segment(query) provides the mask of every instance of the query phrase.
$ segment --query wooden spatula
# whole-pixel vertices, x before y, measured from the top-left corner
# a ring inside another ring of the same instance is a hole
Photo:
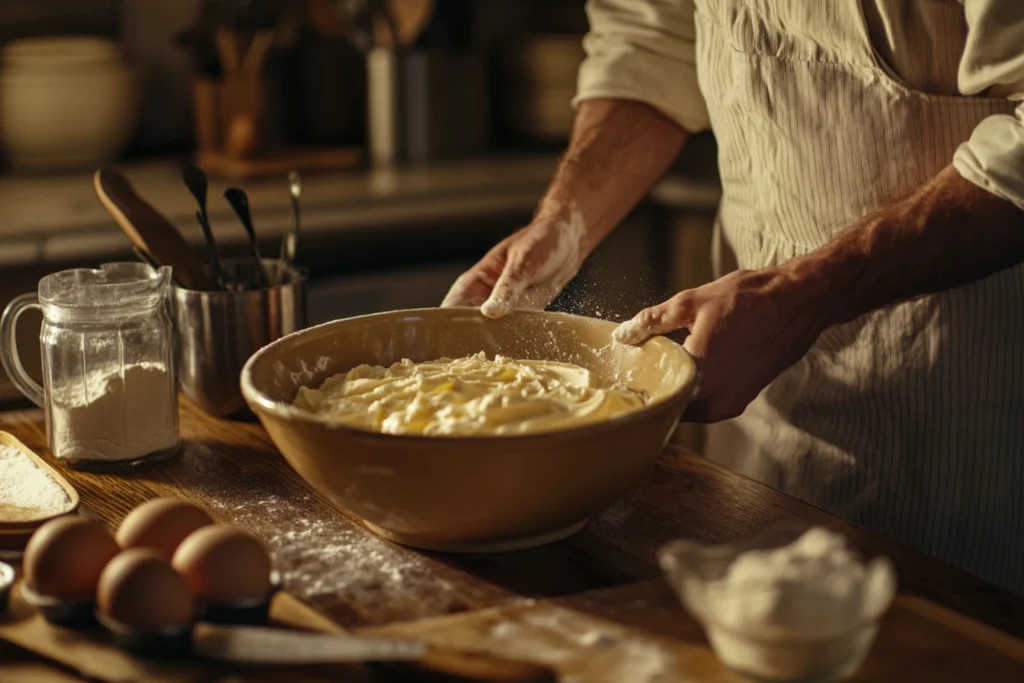
[[[212,291],[217,289],[216,282],[207,272],[197,252],[192,248],[173,224],[153,207],[137,195],[133,187],[123,175],[111,169],[104,168],[97,171],[94,177],[95,189],[102,203],[134,245],[158,264],[171,267],[176,280],[189,290]]]

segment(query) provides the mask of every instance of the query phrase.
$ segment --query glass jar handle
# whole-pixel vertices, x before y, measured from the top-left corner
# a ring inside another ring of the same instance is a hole
[[[24,368],[17,350],[16,329],[17,322],[22,313],[29,309],[41,310],[37,295],[33,293],[27,293],[12,300],[4,310],[0,322],[0,357],[3,367],[14,386],[39,407],[44,408],[44,389],[30,377]]]

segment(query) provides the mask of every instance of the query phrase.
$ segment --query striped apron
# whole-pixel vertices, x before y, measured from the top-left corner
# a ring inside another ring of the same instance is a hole
[[[1024,593],[1024,268],[1015,267],[967,286],[881,310],[825,332],[806,357],[770,384],[739,418],[709,428],[708,456],[742,473],[1017,592]],[[818,248],[849,224],[911,192],[949,164],[957,147],[984,117],[1014,110],[1008,100],[923,94],[907,86],[891,72],[873,50],[859,1],[698,0],[696,13],[698,76],[718,142],[723,194],[717,223],[716,266],[719,274],[734,268],[767,268]],[[983,230],[985,225],[963,225],[964,230]]]

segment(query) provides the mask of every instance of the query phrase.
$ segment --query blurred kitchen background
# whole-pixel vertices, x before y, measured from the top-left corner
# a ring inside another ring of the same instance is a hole
[[[310,311],[311,323],[382,310],[438,305],[453,279],[503,236],[527,223],[571,132],[573,95],[587,21],[581,0],[0,0],[0,307],[54,270],[133,258],[129,241],[98,202],[91,177],[98,165],[113,164],[200,249],[204,243],[194,216],[195,204],[181,180],[181,163],[193,159],[211,175],[211,220],[222,249],[228,253],[246,249],[245,233],[220,195],[228,184],[247,189],[264,253],[274,253],[289,222],[288,170],[302,172],[303,225],[297,260],[311,267]],[[593,256],[554,308],[618,321],[676,291],[708,280],[711,225],[719,194],[713,139],[697,137],[652,194]],[[19,325],[19,347],[36,365],[38,318]],[[24,402],[0,371],[0,408]],[[700,431],[684,429],[678,439],[699,451]]]

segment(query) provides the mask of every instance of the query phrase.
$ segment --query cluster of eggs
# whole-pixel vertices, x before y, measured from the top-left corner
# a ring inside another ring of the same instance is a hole
[[[194,621],[200,605],[266,598],[271,590],[271,560],[261,541],[234,527],[216,524],[204,510],[182,499],[159,498],[147,502],[128,513],[114,536],[100,523],[79,517],[65,517],[52,520],[38,529],[27,544],[24,557],[25,583],[35,594],[52,600],[95,601],[101,615],[136,629],[168,629],[186,627]]]

